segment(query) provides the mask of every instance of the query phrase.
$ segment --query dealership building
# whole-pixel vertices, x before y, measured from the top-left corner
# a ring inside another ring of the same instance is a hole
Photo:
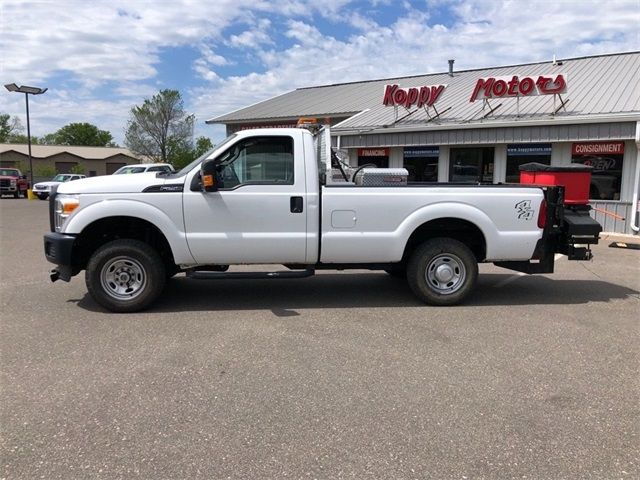
[[[351,166],[374,164],[380,167],[405,167],[409,172],[409,181],[438,182],[519,182],[519,165],[530,162],[561,166],[574,162],[593,166],[590,194],[594,217],[603,225],[605,232],[637,234],[640,163],[640,51],[615,54],[556,60],[527,64],[456,71],[452,60],[443,73],[301,88],[213,119],[206,123],[225,124],[228,133],[250,128],[269,127],[293,127],[301,117],[314,117],[321,123],[330,125],[333,145],[346,152]]]

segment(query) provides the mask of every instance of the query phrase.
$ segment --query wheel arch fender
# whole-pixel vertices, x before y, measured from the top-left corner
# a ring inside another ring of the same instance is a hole
[[[155,226],[165,237],[170,247],[176,263],[196,263],[187,246],[185,231],[164,212],[155,206],[140,201],[123,199],[104,200],[86,206],[71,215],[64,226],[64,233],[79,234],[85,229],[96,221],[110,217],[127,217],[141,219]]]
[[[400,233],[402,253],[404,254],[410,246],[409,242],[414,234],[422,227],[432,222],[442,220],[461,221],[466,222],[479,230],[483,237],[485,247],[487,251],[498,241],[499,233],[494,223],[486,213],[474,206],[462,203],[452,202],[441,202],[423,207],[411,213],[400,225],[398,229]],[[447,237],[447,232],[443,230],[442,235],[436,236]]]

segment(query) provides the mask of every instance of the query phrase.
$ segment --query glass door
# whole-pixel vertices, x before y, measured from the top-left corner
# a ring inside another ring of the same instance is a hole
[[[482,147],[480,148],[452,148],[450,151],[449,181],[456,183],[493,183],[494,161],[494,147]]]

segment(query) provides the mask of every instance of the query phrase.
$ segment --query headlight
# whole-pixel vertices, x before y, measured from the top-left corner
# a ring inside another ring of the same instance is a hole
[[[63,225],[65,221],[79,205],[79,197],[76,195],[67,195],[61,194],[56,196],[55,203],[54,225],[57,232],[61,231]]]
[[[14,187],[18,184],[17,183],[16,179],[10,179],[10,184],[13,188]]]

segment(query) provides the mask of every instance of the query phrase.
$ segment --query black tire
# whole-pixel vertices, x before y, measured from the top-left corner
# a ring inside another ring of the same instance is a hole
[[[18,188],[14,193],[13,195],[16,199],[20,198],[20,191]]]
[[[48,194],[37,194],[38,198],[41,200],[47,200],[48,196]]]
[[[407,279],[410,287],[416,296],[427,304],[441,306],[455,305],[463,301],[473,290],[478,274],[478,264],[473,252],[462,242],[449,238],[436,238],[427,241],[416,248],[409,260],[407,267]]]
[[[110,311],[120,313],[141,311],[153,303],[163,291],[166,281],[165,265],[157,251],[144,242],[130,239],[122,239],[109,242],[98,249],[92,256],[86,268],[85,280],[88,291],[95,301]]]

